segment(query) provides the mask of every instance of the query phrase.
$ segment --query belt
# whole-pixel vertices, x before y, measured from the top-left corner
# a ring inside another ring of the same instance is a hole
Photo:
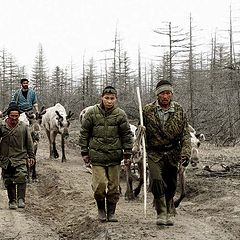
[[[178,143],[173,143],[175,144],[168,144],[164,145],[152,146],[148,148],[151,150],[161,152],[167,152],[172,150],[177,147],[178,147]]]

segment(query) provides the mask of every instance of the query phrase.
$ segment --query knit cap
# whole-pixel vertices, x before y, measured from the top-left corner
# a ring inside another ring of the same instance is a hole
[[[173,89],[172,85],[169,81],[165,80],[160,80],[162,81],[159,81],[156,87],[155,91],[155,95],[158,96],[161,92],[165,91],[169,91],[173,93]]]

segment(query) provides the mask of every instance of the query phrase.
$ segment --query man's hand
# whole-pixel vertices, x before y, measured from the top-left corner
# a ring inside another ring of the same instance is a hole
[[[82,157],[84,162],[85,162],[85,164],[86,166],[90,165],[90,161],[91,163],[89,155],[86,155]]]
[[[180,160],[180,164],[181,163],[183,167],[187,167],[188,166],[190,161],[188,157],[182,156]]]
[[[138,125],[138,129],[137,127],[138,130],[143,132],[144,134],[146,130],[146,127],[142,125]]]
[[[35,164],[36,160],[32,158],[28,158],[27,160],[27,164],[30,168],[31,167]]]
[[[126,166],[130,166],[132,161],[130,160],[132,159],[126,158],[124,160],[124,165]]]

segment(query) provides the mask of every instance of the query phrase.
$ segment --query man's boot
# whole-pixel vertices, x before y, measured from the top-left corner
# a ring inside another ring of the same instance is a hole
[[[106,221],[106,215],[105,204],[105,200],[101,200],[100,202],[98,199],[97,203],[98,211],[98,219],[102,222]]]
[[[167,209],[167,216],[166,225],[171,226],[175,225],[174,224],[175,210],[175,209],[173,201],[173,199],[168,200],[166,201]]]
[[[114,203],[107,201],[107,218],[109,222],[118,222],[118,221],[115,216],[116,203]]]
[[[16,186],[15,184],[11,184],[6,187],[7,189],[8,196],[9,202],[9,209],[17,209],[16,198]]]
[[[159,225],[166,225],[167,217],[167,212],[166,201],[165,196],[158,199],[155,199],[155,206],[157,213],[157,219],[156,224]]]
[[[26,183],[22,183],[24,184],[17,184],[17,194],[18,204],[18,208],[25,208],[25,201],[26,187]]]

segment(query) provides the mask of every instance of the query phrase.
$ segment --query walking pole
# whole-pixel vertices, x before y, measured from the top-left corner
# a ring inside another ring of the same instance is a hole
[[[143,155],[143,169],[144,173],[143,174],[144,196],[144,214],[146,220],[146,215],[147,199],[147,194],[146,173],[146,155],[145,138],[143,134],[142,139]],[[143,121],[142,106],[141,100],[140,91],[139,87],[137,87],[137,88],[137,94],[139,107],[140,121],[140,125],[144,126],[143,125]]]

